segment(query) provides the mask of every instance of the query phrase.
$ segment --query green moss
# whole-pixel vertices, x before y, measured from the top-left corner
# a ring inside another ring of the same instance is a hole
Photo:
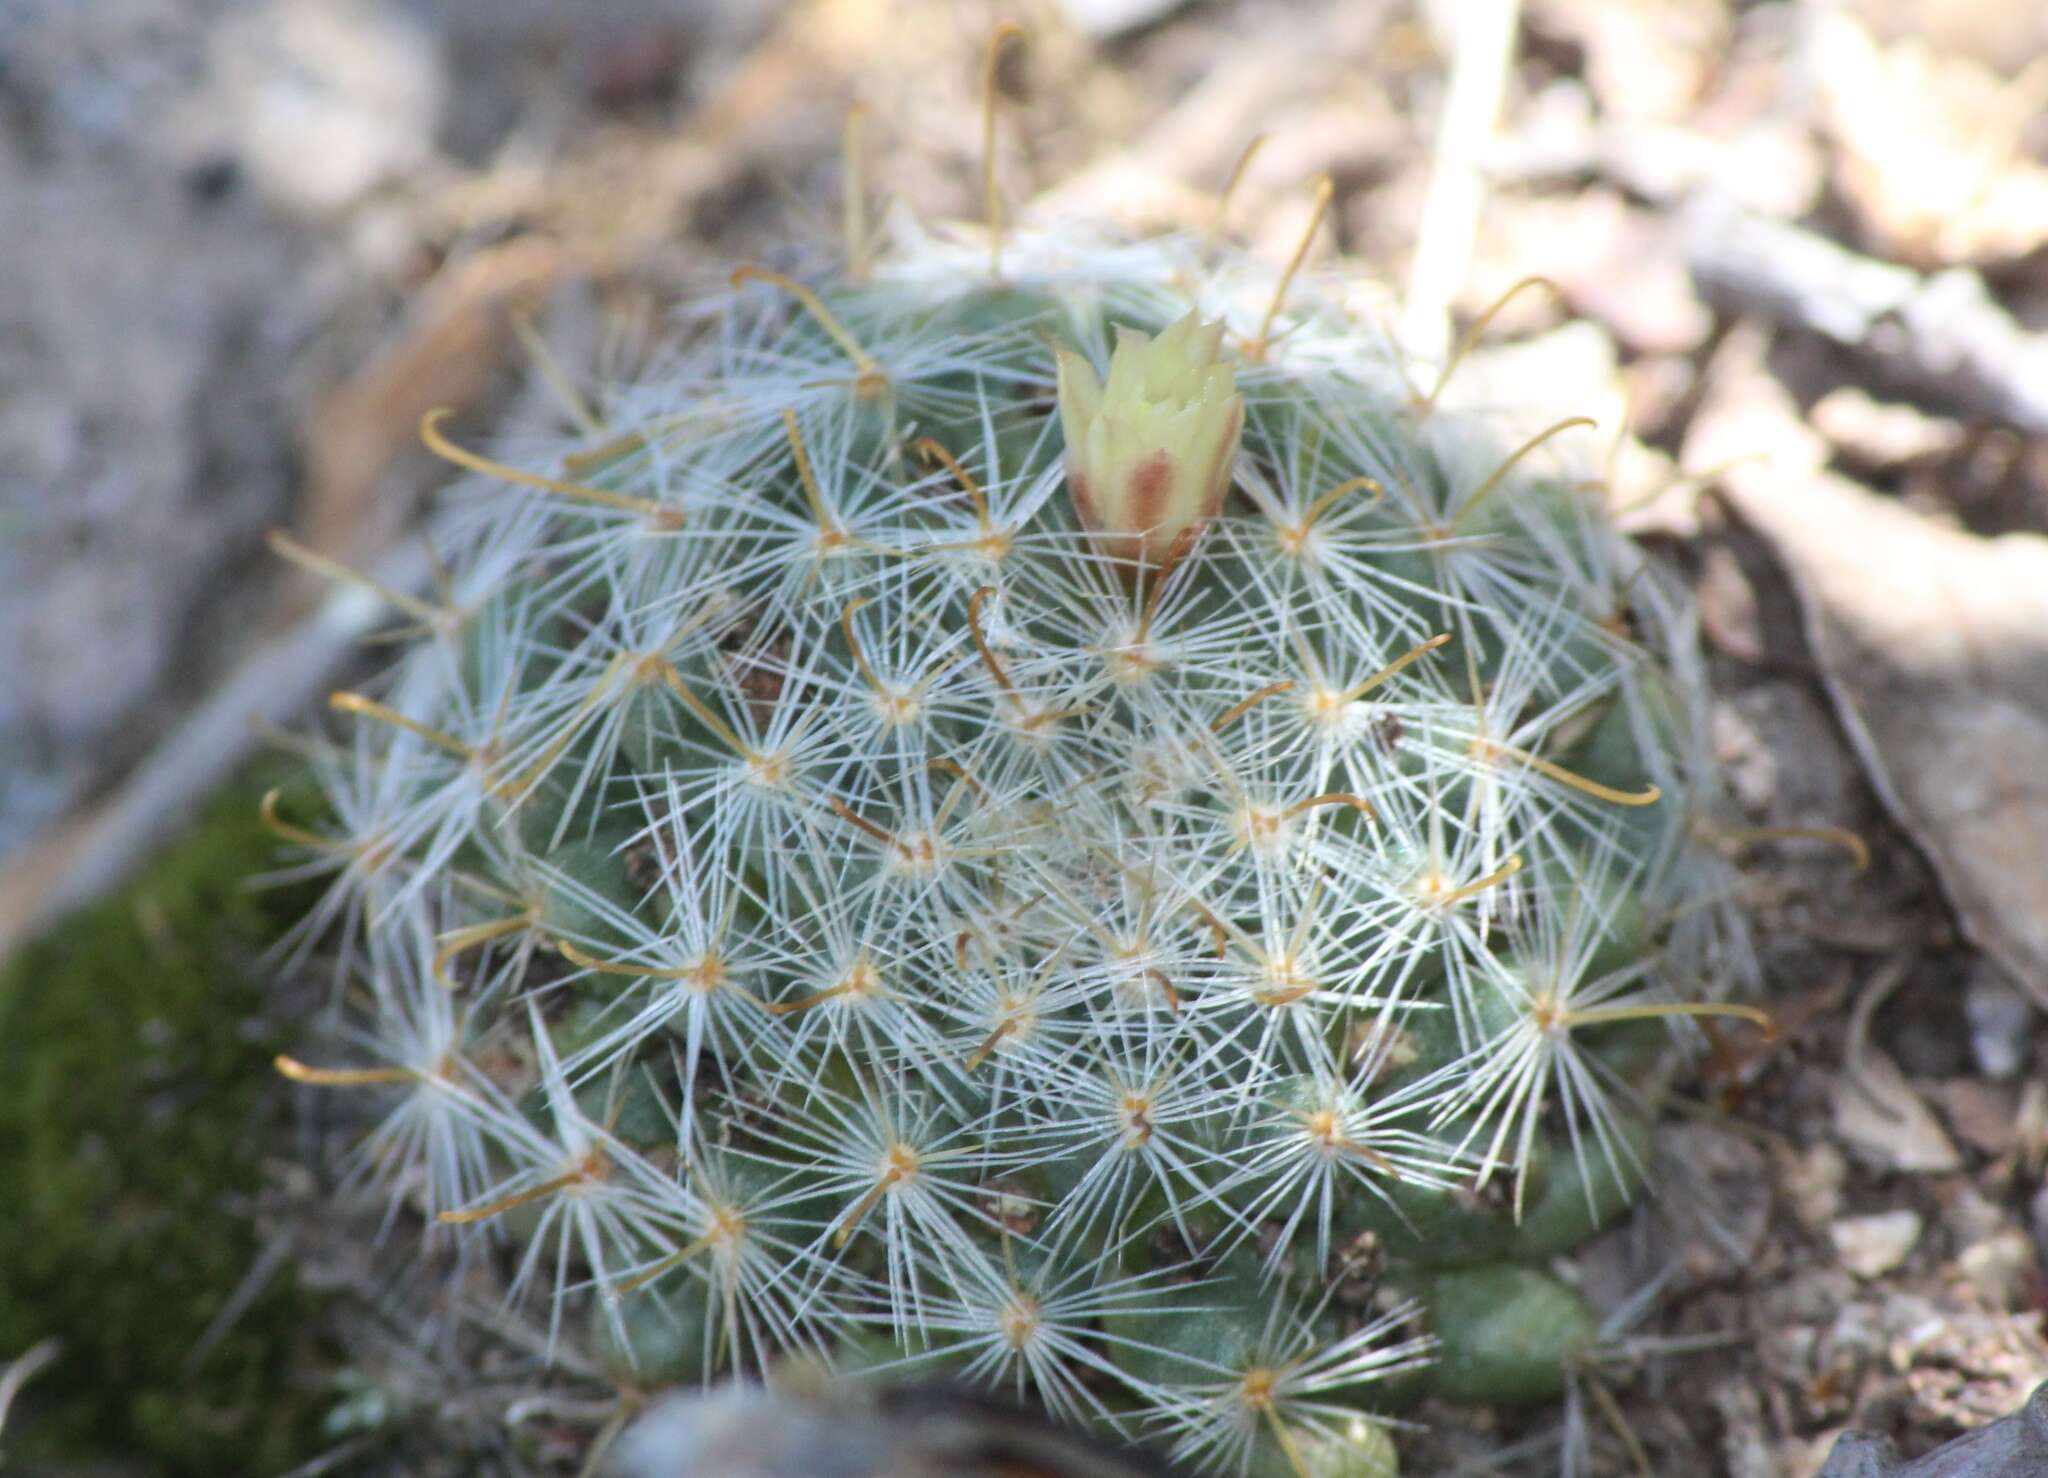
[[[63,1340],[62,1356],[29,1386],[6,1431],[8,1457],[32,1465],[121,1457],[166,1474],[280,1471],[305,1455],[318,1392],[294,1379],[309,1354],[308,1300],[285,1269],[198,1359],[191,1353],[259,1255],[261,1240],[247,1209],[279,1116],[280,1090],[267,1065],[272,1046],[250,1038],[261,995],[254,957],[307,904],[302,890],[251,892],[245,880],[272,862],[275,848],[256,819],[256,792],[231,786],[168,853],[123,891],[80,912],[19,952],[0,975],[0,1179],[11,1207],[0,1219],[0,1358],[51,1335]]]

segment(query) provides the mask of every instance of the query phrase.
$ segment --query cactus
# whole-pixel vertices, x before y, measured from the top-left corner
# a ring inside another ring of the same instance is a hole
[[[332,825],[271,820],[331,888],[306,937],[340,937],[352,1040],[329,1066],[280,1061],[298,1080],[390,1095],[358,1168],[465,1257],[501,1255],[557,1340],[582,1334],[621,1383],[703,1382],[805,1356],[840,1369],[964,1377],[1119,1434],[1154,1437],[1206,1472],[1310,1475],[1391,1471],[1390,1414],[1421,1392],[1507,1402],[1555,1395],[1596,1323],[1574,1292],[1537,1266],[1626,1209],[1642,1191],[1648,1102],[1667,1052],[1719,975],[1713,869],[1692,824],[1708,793],[1684,603],[1555,460],[1555,427],[1512,448],[1495,425],[1414,390],[1378,336],[1213,247],[992,232],[994,257],[910,232],[889,257],[802,279],[745,267],[572,449],[533,443],[487,459],[427,422],[428,445],[467,470],[468,524],[433,600],[408,600],[418,639],[372,691],[334,696],[353,732],[323,757]]]

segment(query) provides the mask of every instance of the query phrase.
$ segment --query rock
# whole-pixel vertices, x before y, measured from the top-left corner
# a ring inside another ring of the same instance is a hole
[[[1993,969],[1978,968],[1966,988],[1963,1005],[1973,1057],[1980,1071],[1987,1077],[2002,1080],[2013,1078],[2026,1062],[2030,1051],[2035,1009],[2024,996]]]
[[[1059,0],[1059,9],[1069,22],[1085,34],[1099,40],[1115,38],[1159,22],[1180,8],[1186,0]]]
[[[227,142],[261,192],[289,209],[316,217],[337,215],[388,183],[416,173],[430,158],[446,87],[432,38],[422,25],[381,0],[274,0],[230,19],[216,30],[212,59],[214,85],[207,100],[228,130]]]
[[[2048,1185],[2042,1185],[2029,1200],[2028,1213],[2037,1251],[2048,1260]]]
[[[1529,6],[1529,24],[1540,33],[1566,38],[1584,49],[1588,82],[1604,113],[1636,125],[1675,118],[1686,112],[1724,57],[1732,28],[1727,6],[1702,0],[1535,0]]]
[[[2030,1237],[2017,1229],[2007,1229],[1969,1245],[1956,1258],[1951,1272],[1966,1288],[1967,1296],[1990,1307],[2013,1307],[2028,1285],[2038,1278],[2038,1267]]]
[[[2048,10],[2028,5],[2014,5],[2008,0],[1854,0],[1852,7],[1879,40],[1889,42],[1913,36],[1941,52],[1965,55],[2004,75],[2016,76],[2048,50]]]
[[[1702,1282],[1736,1277],[1753,1268],[1766,1253],[1765,1245],[1774,1207],[1773,1184],[1766,1152],[1746,1137],[1704,1120],[1674,1125],[1659,1135],[1655,1180],[1669,1195],[1697,1203],[1695,1214],[1673,1207],[1675,1213],[1698,1228],[1682,1241],[1679,1256],[1689,1277]]]
[[[1966,1246],[2006,1231],[2011,1225],[2006,1207],[1988,1197],[1966,1179],[1936,1187],[1941,1200],[1940,1222],[1952,1245]]]
[[[1086,1473],[1100,1478],[1155,1478],[1163,1471],[1144,1453],[1114,1450],[1044,1418],[1019,1411],[990,1396],[938,1385],[899,1385],[878,1394],[843,1388],[809,1389],[817,1380],[803,1371],[785,1371],[783,1381],[769,1389],[728,1383],[700,1392],[670,1394],[653,1405],[622,1433],[610,1471],[622,1478],[680,1478],[689,1473],[727,1478],[991,1478],[1020,1473]]]
[[[9,108],[0,111],[0,238],[7,242],[0,284],[0,654],[0,854],[4,854],[147,745],[165,709],[202,686],[248,619],[230,575],[257,557],[261,528],[282,516],[291,486],[287,433],[292,363],[315,307],[292,286],[306,269],[304,243],[233,190],[194,190],[150,134],[168,103],[158,90],[198,56],[198,38],[171,26],[149,44],[149,64],[81,67],[78,54],[120,56],[124,7],[77,7],[46,28],[9,29]]]
[[[1721,1454],[1723,1470],[1730,1478],[1778,1478],[1779,1470],[1768,1450],[1764,1434],[1766,1429],[1762,1403],[1753,1380],[1736,1378],[1718,1382],[1711,1390],[1709,1400],[1722,1419],[1723,1443]]]
[[[1836,1399],[1854,1384],[1843,1378],[1844,1372],[1860,1372],[1883,1358],[1888,1343],[1883,1323],[1883,1311],[1868,1302],[1853,1299],[1842,1304],[1829,1325],[1813,1347],[1814,1362],[1816,1370],[1834,1374],[1835,1393],[1815,1398],[1810,1391],[1807,1398],[1817,1405]]]
[[[1780,1157],[1777,1167],[1778,1180],[1798,1220],[1807,1230],[1817,1233],[1834,1222],[1840,1215],[1848,1172],[1847,1160],[1831,1142],[1823,1139],[1800,1151],[1788,1151]]]
[[[1887,1299],[1887,1323],[1895,1334],[1887,1356],[1894,1370],[1902,1372],[1903,1420],[1932,1430],[1969,1428],[1987,1424],[2018,1405],[2048,1367],[2048,1343],[2043,1342],[2038,1311],[1990,1312],[1968,1300],[1949,1298],[1938,1302],[1902,1294]]]
[[[1966,1434],[1915,1460],[1903,1461],[1888,1437],[1854,1432],[1842,1435],[1816,1478],[2038,1478],[2048,1470],[2048,1382],[2038,1387],[2020,1411]]]
[[[1858,386],[1841,386],[1825,394],[1809,411],[1812,424],[1853,463],[1879,472],[1905,464],[1952,454],[1965,443],[1965,429],[1953,418],[1931,416],[1904,403],[1879,401]]]
[[[1910,1253],[1920,1238],[1924,1225],[1919,1213],[1909,1210],[1896,1210],[1868,1215],[1842,1218],[1830,1227],[1829,1234],[1841,1264],[1861,1279],[1875,1279],[1899,1266]]]
[[[1923,1174],[1951,1172],[1962,1168],[1962,1158],[1937,1119],[1887,1055],[1872,1046],[1864,1051],[1857,1075],[1844,1071],[1833,1087],[1833,1120],[1835,1132],[1852,1151],[1869,1163],[1883,1170]]]
[[[1954,1133],[1974,1149],[1994,1159],[2010,1151],[2015,1144],[2018,1095],[2010,1086],[1971,1077],[1957,1077],[1940,1084],[1937,1099]]]

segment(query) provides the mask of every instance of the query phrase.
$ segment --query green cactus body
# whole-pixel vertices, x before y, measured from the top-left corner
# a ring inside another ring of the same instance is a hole
[[[1686,822],[1701,787],[1662,650],[1688,637],[1658,576],[1568,481],[1512,464],[1487,425],[1417,402],[1374,337],[1335,313],[1303,313],[1253,359],[1237,263],[1212,271],[1181,242],[1097,248],[1025,236],[1007,246],[1003,287],[941,245],[915,242],[860,287],[757,277],[702,313],[673,357],[608,397],[602,446],[518,452],[525,474],[471,457],[475,544],[452,552],[445,616],[371,695],[350,697],[354,742],[326,765],[342,832],[317,844],[369,989],[366,1030],[397,1097],[377,1168],[436,1214],[435,1236],[506,1240],[520,1295],[588,1313],[609,1366],[667,1380],[753,1374],[785,1356],[962,1375],[1123,1433],[1156,1435],[1216,1472],[1390,1472],[1387,1429],[1363,1417],[1445,1339],[1497,1340],[1468,1289],[1567,1245],[1627,1205],[1641,1185],[1631,1029],[1697,989],[1713,962],[1661,945],[1693,882]],[[1406,1288],[1457,1294],[1434,1336],[1416,1304],[1346,1303],[1331,1290],[1368,1232]],[[1505,1347],[1446,1351],[1458,1396],[1550,1390],[1517,1327]]]

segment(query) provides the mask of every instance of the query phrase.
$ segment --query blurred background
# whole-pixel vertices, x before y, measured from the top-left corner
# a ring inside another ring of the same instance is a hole
[[[562,422],[527,340],[545,340],[551,371],[589,385],[658,339],[668,307],[743,261],[822,262],[835,249],[847,107],[863,104],[871,190],[926,223],[981,215],[981,55],[999,19],[1027,29],[998,66],[997,176],[1012,211],[1135,232],[1212,227],[1219,190],[1257,137],[1221,228],[1250,252],[1283,263],[1310,224],[1314,177],[1334,184],[1306,270],[1363,314],[1470,325],[1532,273],[1557,291],[1516,293],[1487,324],[1486,390],[1525,409],[1595,417],[1610,504],[1694,581],[1717,692],[1714,741],[1763,842],[1747,860],[1782,1038],[1709,1064],[1695,1090],[1737,1116],[1675,1130],[1672,1175],[1707,1188],[1712,1213],[1663,1247],[1679,1272],[1648,1328],[1736,1337],[1668,1393],[1642,1367],[1614,1380],[1655,1471],[1804,1475],[1852,1418],[1921,1447],[2013,1407],[2048,1370],[2045,1056],[2034,1026],[2048,977],[2048,479],[2048,10],[2007,0],[1340,0],[605,0],[5,0],[0,5],[0,957],[0,1085],[43,1084],[0,1128],[84,1094],[46,1054],[83,945],[32,940],[68,911],[126,883],[92,929],[138,928],[145,977],[174,955],[131,876],[282,730],[306,727],[376,617],[269,549],[266,531],[399,584],[425,569],[418,534],[441,470],[417,445],[420,415],[449,404],[473,433]],[[317,1228],[337,1127],[267,1080],[240,1099],[217,1147],[241,1180],[192,1204],[233,1223],[169,1374],[81,1370],[82,1351],[122,1344],[112,1313],[62,1292],[81,1264],[0,1245],[1,1362],[64,1340],[11,1420],[104,1429],[106,1471],[370,1471],[438,1419],[401,1401],[403,1353],[362,1354],[394,1287],[367,1225]],[[257,981],[204,1054],[171,1052],[188,1027],[146,1001],[91,1062],[151,1087],[158,1119],[268,1058],[302,1003]],[[286,1283],[310,1292],[241,1357],[283,1382],[208,1401],[225,1448],[161,1446],[112,1385],[199,1397],[210,1353]],[[68,1190],[57,1175],[105,1125],[76,1125],[11,1178],[99,1227],[160,1228],[170,1202],[107,1203],[137,1171]],[[617,1396],[575,1372],[518,1461],[573,1466],[589,1414]],[[289,1394],[293,1409],[260,1466],[221,1465]],[[503,1410],[432,1386],[467,1421],[502,1430]],[[1485,1423],[1458,1413],[1442,1441],[1486,1446]],[[1854,831],[1871,863],[1842,862],[1829,828]]]

